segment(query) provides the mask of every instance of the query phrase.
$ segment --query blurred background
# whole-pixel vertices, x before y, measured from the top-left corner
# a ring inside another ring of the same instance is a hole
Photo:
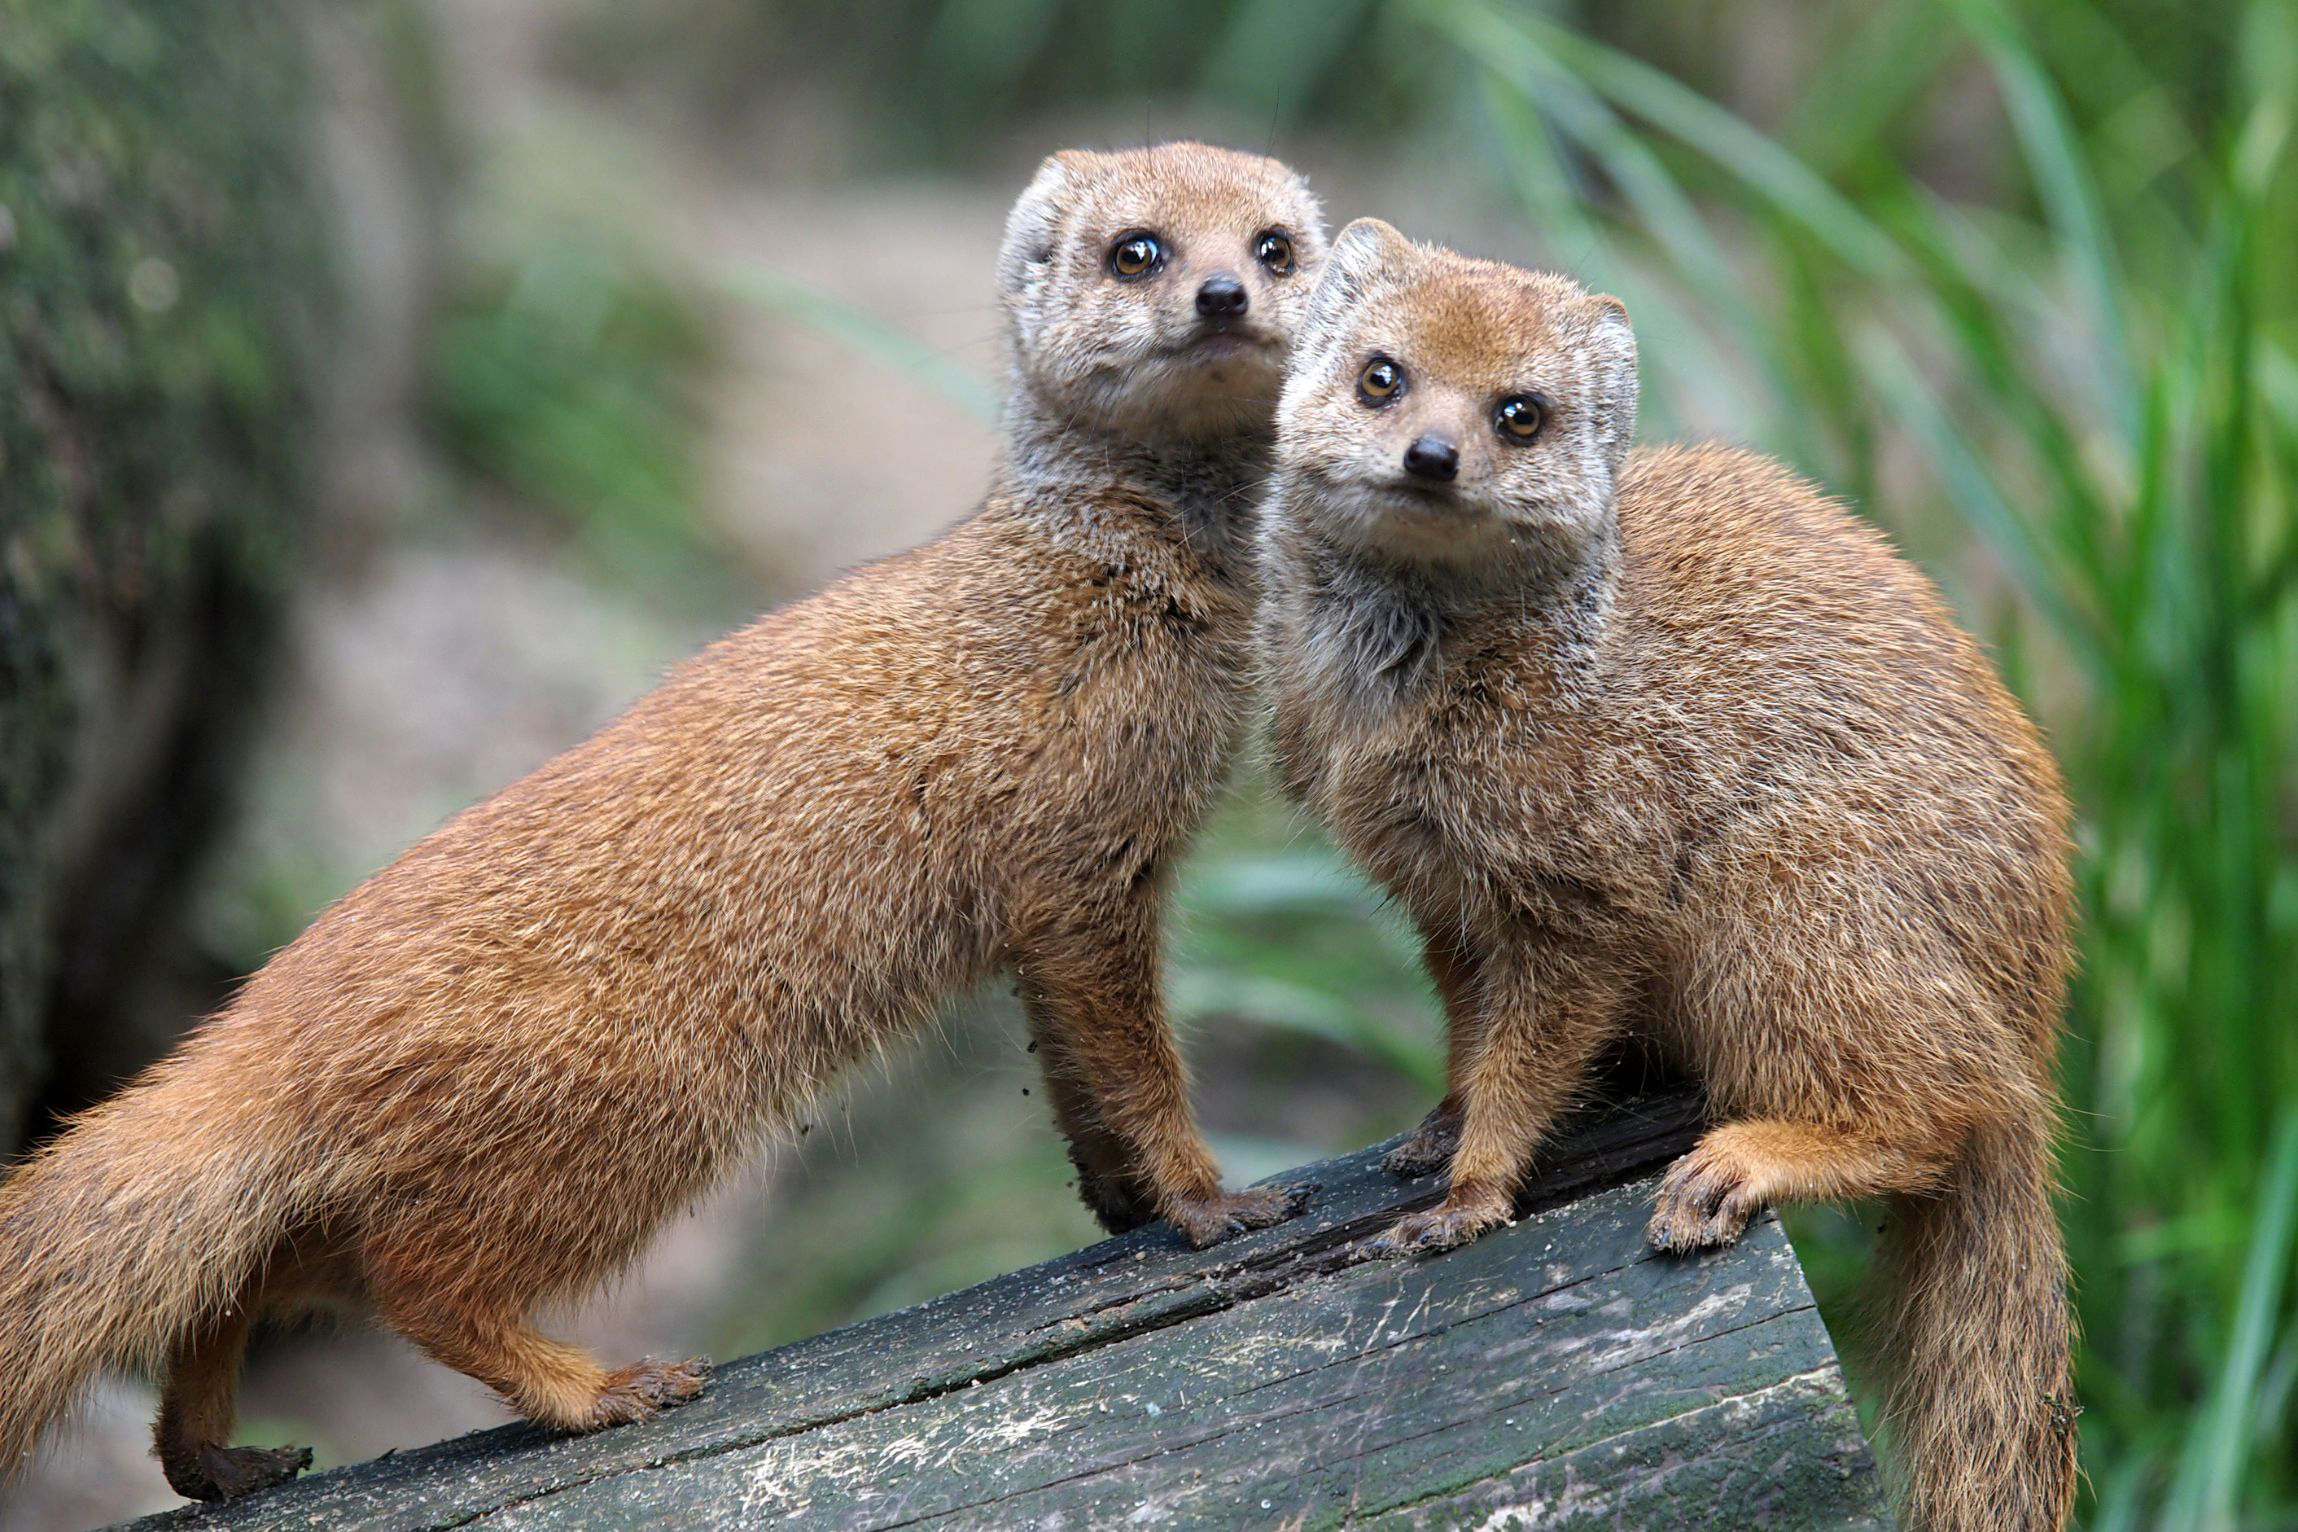
[[[2298,205],[2298,9],[2281,0],[1257,1],[1108,6],[1057,0],[382,0],[353,4],[0,0],[0,1137],[21,1143],[121,1079],[351,884],[452,812],[584,736],[709,636],[965,514],[993,461],[999,361],[990,268],[1004,209],[1043,152],[1196,135],[1278,154],[1307,172],[1337,224],[1366,212],[1486,255],[1561,268],[1627,299],[1642,337],[1646,440],[1717,435],[1773,450],[1860,506],[1934,573],[2050,733],[2078,800],[2085,958],[2070,1017],[2065,1215],[2079,1287],[2086,1525],[2191,1529],[2298,1526]],[[639,1274],[566,1325],[612,1354],[744,1353],[945,1291],[1090,1240],[1008,996],[987,994],[824,1107],[802,1140],[671,1230]],[[1403,929],[1249,769],[1184,874],[1171,974],[1209,1130],[1237,1179],[1360,1145],[1414,1121],[1441,1085],[1440,1023]],[[271,1339],[249,1366],[246,1434],[350,1461],[503,1418],[478,1388],[381,1337]],[[173,1503],[146,1451],[149,1391],[115,1384],[1,1511],[10,1527],[75,1527]],[[1823,1307],[1861,1378],[1850,1306],[1873,1210],[1790,1219]]]

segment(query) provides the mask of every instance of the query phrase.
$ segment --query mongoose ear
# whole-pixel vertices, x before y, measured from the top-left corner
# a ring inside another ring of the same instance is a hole
[[[1640,393],[1637,344],[1626,306],[1616,297],[1600,294],[1588,297],[1582,303],[1593,392],[1601,447],[1616,475],[1631,443]]]
[[[1618,298],[1605,294],[1595,294],[1584,300],[1583,311],[1588,327],[1591,352],[1612,365],[1622,367],[1633,377],[1637,354],[1637,344],[1627,308]]]
[[[1304,339],[1314,341],[1337,326],[1341,315],[1380,282],[1410,266],[1417,258],[1416,247],[1392,226],[1375,218],[1360,218],[1347,225],[1330,245],[1308,307]]]
[[[1036,173],[1009,214],[997,264],[999,293],[1011,299],[1041,277],[1057,246],[1062,216],[1073,190],[1095,157],[1082,151],[1062,151],[1043,159]]]
[[[1351,301],[1375,284],[1384,274],[1392,274],[1415,261],[1416,249],[1397,229],[1377,218],[1358,218],[1346,226],[1331,244],[1317,292],[1317,306]]]

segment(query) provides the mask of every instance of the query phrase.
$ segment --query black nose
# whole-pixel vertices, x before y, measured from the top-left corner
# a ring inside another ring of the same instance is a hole
[[[1456,477],[1459,461],[1458,449],[1453,443],[1439,436],[1423,435],[1412,442],[1404,453],[1404,467],[1414,476],[1447,483]]]
[[[1208,318],[1232,318],[1243,315],[1249,307],[1249,296],[1245,288],[1235,277],[1223,274],[1208,278],[1199,289],[1195,301],[1197,312]]]

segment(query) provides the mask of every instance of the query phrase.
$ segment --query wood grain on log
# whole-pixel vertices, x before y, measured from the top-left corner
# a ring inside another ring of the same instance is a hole
[[[552,1439],[519,1425],[324,1474],[224,1509],[154,1518],[147,1527],[393,1529],[803,1525],[841,1528],[1195,1526],[1316,1527],[1887,1526],[1870,1457],[1797,1263],[1775,1219],[1763,1218],[1735,1248],[1685,1260],[1655,1255],[1642,1240],[1656,1167],[1688,1145],[1698,1126],[1697,1098],[1673,1091],[1582,1116],[1555,1145],[1515,1224],[1451,1255],[1395,1264],[1365,1259],[1365,1239],[1440,1188],[1388,1177],[1375,1149],[1309,1169],[1324,1189],[1302,1219],[1197,1253],[1159,1225],[945,1298],[726,1366],[702,1401],[647,1424],[582,1439]]]

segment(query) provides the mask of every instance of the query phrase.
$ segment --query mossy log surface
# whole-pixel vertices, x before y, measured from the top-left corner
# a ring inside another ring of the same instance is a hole
[[[271,0],[157,6],[128,0],[0,0],[0,1154],[16,1143],[34,1099],[101,1089],[103,1068],[75,1056],[109,1025],[112,984],[150,939],[225,789],[306,509],[316,338],[328,291],[307,58],[293,7]]]
[[[1687,1259],[1655,1255],[1641,1236],[1659,1166],[1693,1139],[1700,1105],[1689,1093],[1664,1092],[1582,1115],[1552,1148],[1515,1224],[1455,1253],[1401,1263],[1368,1260],[1364,1245],[1402,1211],[1431,1203],[1440,1187],[1386,1175],[1376,1149],[1305,1170],[1324,1189],[1300,1220],[1197,1253],[1161,1224],[936,1301],[728,1365],[701,1401],[637,1427],[571,1440],[510,1426],[304,1480],[227,1507],[150,1519],[146,1528],[322,1529],[828,1527],[1887,1527],[1874,1469],[1822,1325],[1777,1220],[1764,1217],[1735,1248]]]

